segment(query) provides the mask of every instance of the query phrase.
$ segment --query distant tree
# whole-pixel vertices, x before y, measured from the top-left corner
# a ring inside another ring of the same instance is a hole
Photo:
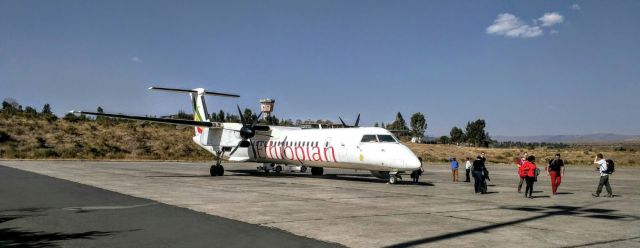
[[[223,110],[219,110],[217,117],[218,117],[218,121],[220,122],[224,122],[226,121],[225,118],[225,112]]]
[[[30,106],[28,106],[26,107],[24,112],[27,117],[36,117],[38,114],[36,109]]]
[[[374,125],[374,127],[379,127],[379,123],[377,122],[375,122]]]
[[[384,122],[381,122],[381,127],[383,128],[387,128],[387,127]]]
[[[245,108],[243,114],[243,119],[244,117],[245,121],[250,122],[252,119],[253,113],[252,115],[252,110],[248,108]]]
[[[459,144],[464,141],[464,134],[463,130],[455,126],[451,129],[450,134],[451,139],[450,137],[452,143]]]
[[[42,111],[40,112],[44,115],[51,115],[53,114],[50,106],[47,102],[43,107]]]
[[[179,110],[178,114],[176,116],[177,119],[182,119],[189,120],[193,119],[193,115],[189,114],[188,114],[182,110]]]
[[[285,126],[293,126],[294,123],[293,122],[291,119],[287,119],[283,121],[282,125]]]
[[[41,112],[41,116],[45,118],[48,121],[53,121],[57,120],[57,116],[54,115],[52,111],[50,106],[47,102],[43,107],[42,111]]]
[[[424,136],[424,133],[426,130],[427,125],[425,117],[422,113],[418,112],[412,115],[411,120],[411,132],[412,136],[416,137],[420,137]]]
[[[400,112],[398,112],[396,116],[396,117],[395,121],[388,125],[387,124],[387,129],[396,130],[407,130],[406,122]]]
[[[97,108],[97,113],[104,113],[103,108],[102,109],[99,105]]]
[[[442,136],[438,139],[438,143],[443,144],[449,144],[451,141],[449,137],[447,136]]]
[[[480,146],[487,147],[491,142],[489,135],[485,130],[486,123],[483,119],[479,119],[472,122],[468,122],[465,133],[466,139],[467,142],[472,144],[475,146]]]
[[[10,98],[5,98],[5,99],[2,103],[2,112],[3,116],[7,117],[16,114],[18,110],[17,107],[19,105],[14,99]]]

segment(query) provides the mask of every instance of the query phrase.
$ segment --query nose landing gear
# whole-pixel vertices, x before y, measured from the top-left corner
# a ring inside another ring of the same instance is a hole
[[[398,183],[402,181],[402,177],[396,172],[395,173],[391,172],[390,174],[389,172],[389,184],[394,184]]]

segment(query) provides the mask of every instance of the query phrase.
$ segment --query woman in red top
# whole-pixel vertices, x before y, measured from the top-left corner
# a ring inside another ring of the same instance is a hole
[[[526,160],[520,168],[520,176],[525,178],[526,185],[525,192],[524,196],[528,198],[533,198],[532,195],[533,189],[533,185],[535,181],[535,172],[536,170],[535,157],[531,155],[532,156],[528,156]]]

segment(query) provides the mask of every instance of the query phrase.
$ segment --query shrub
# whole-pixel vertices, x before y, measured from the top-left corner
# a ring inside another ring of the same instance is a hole
[[[7,133],[3,131],[0,131],[0,143],[10,141],[12,140],[12,137]]]

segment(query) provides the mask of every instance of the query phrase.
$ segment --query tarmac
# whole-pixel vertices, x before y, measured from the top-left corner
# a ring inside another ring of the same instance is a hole
[[[113,232],[106,235],[94,235],[89,239],[66,239],[64,245],[85,241],[84,246],[117,246],[125,243],[128,235],[146,234],[136,238],[137,244],[153,244],[148,239],[159,239],[168,242],[179,240],[213,246],[254,246],[263,240],[272,246],[296,246],[301,247],[342,245],[352,247],[597,247],[640,247],[640,168],[618,168],[611,178],[615,198],[592,197],[600,177],[591,166],[568,166],[557,196],[551,196],[549,177],[543,174],[535,185],[533,200],[516,193],[517,178],[515,165],[488,165],[491,177],[488,195],[473,194],[473,184],[464,182],[464,170],[460,174],[461,182],[452,182],[447,164],[427,164],[419,184],[412,184],[407,176],[402,184],[390,185],[384,180],[374,178],[366,171],[325,169],[325,176],[312,176],[307,173],[257,173],[255,163],[226,163],[224,177],[209,177],[209,165],[203,163],[154,162],[24,161],[0,161],[0,165],[22,170],[14,170],[0,166],[0,218],[26,214],[7,210],[24,208],[31,217],[0,222],[0,230],[35,230],[46,226],[50,233],[81,233],[95,231]],[[76,220],[81,217],[53,219],[39,219],[38,215],[62,212],[69,214],[84,211],[91,213],[115,213],[94,217],[109,224],[118,212],[128,211],[116,225],[98,228]],[[43,178],[75,184],[56,189],[46,184],[20,180],[8,185],[6,178],[23,171],[49,176]],[[49,195],[68,194],[70,198],[87,196],[76,191],[84,187],[94,189],[90,200],[64,200],[53,205],[46,200]],[[224,229],[224,244],[214,236]],[[151,211],[162,206],[173,210]],[[126,206],[106,210],[103,206]],[[30,213],[28,209],[45,209]],[[162,225],[152,224],[162,219]]]

